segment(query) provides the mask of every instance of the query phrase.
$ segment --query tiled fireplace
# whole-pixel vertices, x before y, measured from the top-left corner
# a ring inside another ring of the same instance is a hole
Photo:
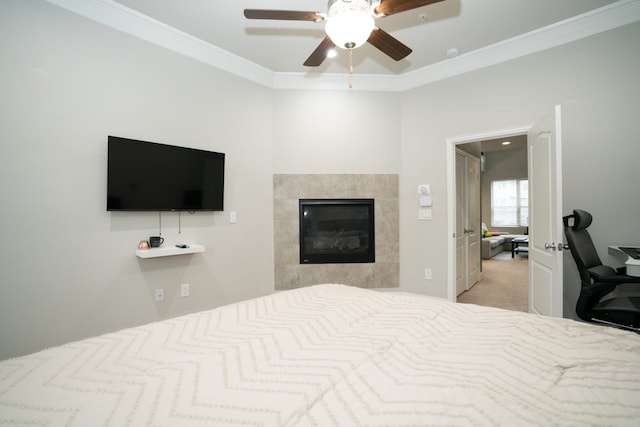
[[[274,178],[274,222],[275,286],[277,290],[291,289],[322,283],[341,283],[366,288],[399,287],[399,249],[398,174],[276,174]],[[301,201],[310,200],[317,201],[323,205],[329,205],[328,209],[320,209],[317,214],[322,216],[321,225],[315,224],[314,237],[322,236],[309,244],[316,247],[316,252],[324,254],[332,246],[339,248],[337,257],[321,258],[319,262],[306,262],[301,256],[300,247]],[[355,217],[345,221],[343,208],[349,200],[361,205],[371,199],[371,210],[374,217],[372,233],[375,239],[370,248],[364,235],[366,228],[363,224],[364,210],[349,214]],[[342,258],[342,254],[353,254],[375,248],[375,255],[351,260]],[[340,208],[332,210],[330,204],[338,204]]]

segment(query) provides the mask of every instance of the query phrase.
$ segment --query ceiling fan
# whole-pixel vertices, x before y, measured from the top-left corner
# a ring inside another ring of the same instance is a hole
[[[304,63],[305,66],[315,67],[321,65],[324,60],[333,48],[337,47],[351,51],[367,42],[375,47],[396,61],[403,59],[411,53],[411,49],[389,34],[375,25],[375,18],[383,17],[439,2],[444,0],[329,0],[327,13],[307,11],[274,10],[258,9],[244,9],[244,16],[249,19],[283,20],[321,22],[325,22],[326,36]]]

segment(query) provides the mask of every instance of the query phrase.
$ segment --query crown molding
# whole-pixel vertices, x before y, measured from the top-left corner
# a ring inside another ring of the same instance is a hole
[[[640,0],[620,0],[614,3],[592,11],[522,35],[413,71],[398,75],[378,75],[356,74],[352,76],[354,90],[402,92],[427,84],[555,47],[635,22],[640,21]],[[131,9],[111,0],[46,0],[48,2],[102,24],[251,81],[275,89],[332,90],[349,90],[349,75],[330,73],[277,73]]]
[[[640,20],[640,0],[622,0],[592,11],[500,42],[418,70],[403,74],[403,84],[401,90],[407,90],[440,80],[469,72],[559,46],[606,31],[620,27]]]
[[[353,83],[352,90],[367,91],[390,92],[399,92],[403,90],[403,75],[380,75],[368,74],[328,73],[324,74],[316,73],[275,73],[272,88],[277,89],[310,90],[350,90],[349,81]]]

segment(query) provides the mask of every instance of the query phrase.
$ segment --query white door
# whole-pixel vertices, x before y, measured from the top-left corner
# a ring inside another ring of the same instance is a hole
[[[464,233],[466,222],[464,219],[466,217],[465,188],[465,181],[466,177],[465,170],[465,158],[458,152],[456,152],[455,176],[456,188],[456,209],[455,214],[456,220],[455,235],[456,267],[455,271],[456,295],[459,295],[466,290],[466,261],[465,257],[466,233]]]
[[[561,107],[557,104],[554,114],[538,122],[528,133],[529,191],[529,312],[562,318],[563,294],[562,251],[556,248],[563,243],[561,176]]]
[[[479,281],[480,271],[480,241],[481,237],[480,212],[480,159],[468,156],[467,159],[467,202],[468,206],[467,213],[467,288],[468,289]]]
[[[480,206],[479,159],[468,155],[463,152],[456,150],[456,274],[456,295],[460,295],[464,291],[469,289],[479,280],[480,260]]]

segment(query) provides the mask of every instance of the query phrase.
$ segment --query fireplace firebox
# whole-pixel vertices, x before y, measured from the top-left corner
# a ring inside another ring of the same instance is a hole
[[[300,264],[349,263],[375,263],[375,255],[374,199],[299,199]]]

